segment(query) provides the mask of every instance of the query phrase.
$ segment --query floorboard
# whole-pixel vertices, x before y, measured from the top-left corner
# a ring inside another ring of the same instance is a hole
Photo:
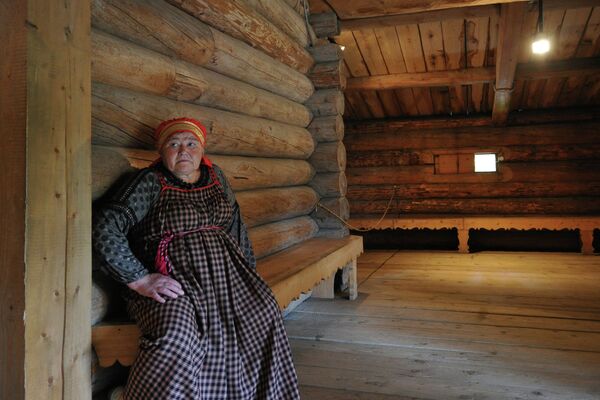
[[[449,252],[374,251],[365,253],[358,260],[359,298],[352,302],[339,297],[333,300],[309,299],[288,315],[285,322],[297,368],[303,399],[392,400],[547,399],[600,400],[600,257],[560,253],[490,253],[460,254]]]

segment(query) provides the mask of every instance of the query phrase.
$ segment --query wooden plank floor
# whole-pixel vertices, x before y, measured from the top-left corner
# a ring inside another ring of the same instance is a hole
[[[600,400],[600,257],[561,253],[490,253],[463,254],[444,252],[371,251],[361,256],[358,263],[359,297],[353,302],[343,299],[328,300],[310,299],[288,315],[285,321],[293,352],[304,400],[334,400],[417,399],[440,400],[549,399]]]

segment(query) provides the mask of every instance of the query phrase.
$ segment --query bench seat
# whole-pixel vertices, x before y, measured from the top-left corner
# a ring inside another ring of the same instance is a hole
[[[257,261],[257,271],[271,288],[281,309],[285,308],[294,299],[307,292],[321,281],[330,278],[339,268],[349,268],[349,299],[355,299],[357,295],[356,272],[356,260],[363,251],[363,245],[362,238],[357,236],[349,236],[341,239],[321,238],[313,238]],[[139,331],[135,324],[129,323],[102,323],[92,327],[92,343],[98,357],[100,367],[112,366],[117,360],[121,364],[127,366],[132,364],[137,356]]]
[[[468,245],[469,233],[470,229],[485,229],[489,230],[504,229],[516,229],[520,230],[539,229],[559,230],[566,229],[579,229],[583,254],[593,254],[593,230],[600,228],[600,216],[563,215],[541,216],[530,216],[524,215],[512,216],[508,215],[498,216],[478,215],[468,216],[446,215],[403,215],[402,217],[385,219],[375,229],[421,229],[425,228],[432,229],[451,229],[456,228],[458,232],[459,252],[467,253],[469,249]],[[358,228],[373,228],[380,218],[360,217],[351,218],[349,223]]]

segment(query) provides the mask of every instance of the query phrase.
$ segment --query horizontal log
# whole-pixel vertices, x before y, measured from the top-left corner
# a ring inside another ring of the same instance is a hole
[[[355,121],[347,121],[345,125],[346,134],[370,134],[398,132],[400,130],[465,128],[470,127],[493,126],[490,116],[474,115],[466,117],[438,117],[410,119],[367,120]],[[510,113],[508,122],[511,126],[565,122],[576,122],[580,123],[600,119],[600,108],[594,107],[586,108],[566,108],[554,110],[550,109],[540,110],[532,110]]]
[[[178,100],[287,123],[293,125],[306,127],[311,120],[311,113],[305,106],[278,95],[192,64],[171,58],[97,30],[92,30],[92,77],[94,81]]]
[[[258,227],[250,228],[248,234],[253,246],[254,252],[257,259],[264,257],[313,237],[318,232],[318,227],[313,219],[307,216],[303,216],[259,226]]]
[[[304,18],[304,11],[305,13],[303,2],[302,0],[285,0],[286,3],[291,7],[300,15]]]
[[[391,217],[396,217],[405,214],[450,214],[473,215],[485,214],[496,215],[518,215],[529,214],[536,215],[545,214],[549,215],[570,214],[575,215],[596,214],[600,213],[600,199],[596,197],[569,197],[565,198],[468,198],[454,199],[450,198],[440,199],[416,199],[407,200],[399,198],[391,203],[389,212]],[[350,210],[353,216],[370,214],[375,215],[380,215],[385,211],[388,201],[382,200],[369,201],[351,201]]]
[[[304,73],[308,72],[313,64],[313,59],[305,48],[296,42],[269,21],[244,0],[166,0],[170,3],[210,25],[265,52],[272,57]]]
[[[467,85],[492,82],[495,77],[495,67],[479,67],[477,68],[467,68],[459,70],[436,71],[424,72],[403,73],[362,77],[355,77],[347,79],[347,90],[388,90],[415,87],[439,87],[444,86]]]
[[[471,19],[481,17],[497,16],[499,14],[497,5],[484,5],[482,6],[473,6],[413,13],[363,18],[356,18],[340,20],[339,23],[341,32],[371,29],[385,27],[393,27],[401,25],[408,25],[444,21],[454,19]]]
[[[92,282],[91,321],[91,325],[95,325],[104,319],[108,311],[110,300],[110,295],[108,291],[94,281]]]
[[[379,150],[359,151],[347,152],[347,168],[396,166],[419,165],[429,165],[433,164],[433,156],[434,152],[431,150],[419,150],[407,149],[405,150]]]
[[[318,142],[333,142],[342,141],[344,136],[344,122],[341,114],[338,115],[319,117],[314,118],[308,127],[309,132],[312,134],[314,139]]]
[[[264,188],[305,185],[310,182],[315,173],[313,167],[306,161],[300,160],[234,156],[214,155],[207,155],[211,160],[222,169],[234,191],[240,191]],[[103,195],[120,177],[129,175],[136,169],[147,167],[159,157],[155,151],[94,145],[92,149],[92,191],[94,200]]]
[[[345,106],[345,99],[342,91],[335,89],[316,90],[311,97],[304,103],[312,113],[314,117],[328,116],[343,115]]]
[[[316,192],[311,188],[307,186],[295,186],[295,187],[252,190],[240,192],[236,196],[244,221],[248,227],[252,227],[272,222],[278,221],[309,214],[315,207],[319,198]]]
[[[314,89],[309,79],[302,73],[274,59],[262,52],[209,26],[162,0],[92,0],[92,22],[94,26],[104,31],[165,55],[195,64],[238,80],[246,82],[256,87],[264,89],[301,103],[311,96]]]
[[[576,58],[565,60],[559,60],[551,62],[533,62],[525,64],[518,64],[514,80],[532,80],[558,78],[580,76],[584,76],[592,74],[598,74],[600,71],[600,57],[595,58]]]
[[[338,172],[316,174],[309,184],[321,197],[334,197],[345,196],[347,191],[347,179],[344,171]]]
[[[275,60],[266,54],[249,46],[244,43],[212,28],[215,45],[215,53],[205,67],[221,74],[249,83],[256,87],[267,90],[300,103],[304,102],[314,93],[314,86],[306,75],[288,66]]]
[[[161,0],[91,0],[91,9],[92,25],[97,28],[172,57],[176,57],[194,64],[203,65],[210,61],[215,49],[211,29],[203,23],[196,23],[194,18]]]
[[[347,84],[347,80],[342,68],[343,62],[342,60],[336,61],[316,64],[315,65],[308,75],[308,77],[312,82],[316,90],[317,89],[322,89],[335,88],[340,90],[344,90]]]
[[[318,38],[326,38],[331,37],[338,36],[340,32],[340,28],[337,15],[335,12],[324,12],[326,13],[311,14],[309,19],[310,23],[314,30]]]
[[[95,200],[102,196],[117,182],[123,178],[132,174],[136,171],[130,164],[127,159],[118,153],[111,149],[100,146],[93,146],[92,153],[92,199]]]
[[[485,147],[492,149],[502,146],[525,145],[566,145],[598,143],[597,133],[600,129],[600,122],[595,121],[577,123],[548,124],[528,126],[490,127],[472,127],[445,129],[394,129],[386,130],[385,133],[371,134],[349,133],[350,129],[346,129],[344,142],[349,152],[377,150],[426,149],[443,149]]]
[[[343,238],[349,236],[350,234],[348,227],[343,227],[336,229],[320,228],[316,235],[316,237],[337,238]]]
[[[305,20],[303,14],[299,15],[297,11],[284,0],[247,0],[249,4],[268,20],[287,35],[292,38],[304,48],[308,47],[310,39]]]
[[[434,174],[434,166],[427,165],[406,166],[402,168],[394,167],[346,168],[346,173],[349,187],[356,185],[390,185],[432,183],[494,183],[511,182],[515,183],[536,182],[591,181],[597,181],[596,173],[600,168],[600,161],[589,161],[577,162],[562,161],[558,162],[518,163],[499,164],[498,172],[492,173]]]
[[[315,170],[307,161],[301,160],[266,158],[216,155],[209,156],[224,172],[233,189],[239,191],[254,189],[288,186],[304,185],[310,182],[315,174]]]
[[[350,212],[349,203],[346,197],[337,197],[333,198],[322,198],[319,202],[315,211],[310,215],[316,222],[320,228],[331,228],[336,229],[345,226],[341,219],[345,221],[349,219]]]
[[[591,160],[600,158],[600,144],[589,143],[587,144],[564,144],[509,146],[504,146],[493,149],[504,162],[564,161],[571,160]],[[461,148],[456,150],[438,149],[416,150],[412,149],[400,150],[377,150],[354,152],[347,152],[347,168],[360,167],[396,166],[434,164],[434,154],[465,153],[472,153],[481,152],[481,148]]]
[[[341,142],[326,142],[320,143],[316,146],[315,150],[308,161],[314,167],[317,172],[333,172],[344,171],[346,168],[346,151],[343,143]]]
[[[335,43],[326,42],[325,44],[313,46],[309,50],[315,61],[315,63],[336,62],[343,59],[343,53],[342,49],[340,45]]]
[[[207,152],[214,154],[260,156],[305,159],[313,152],[314,143],[311,135],[306,129],[264,119],[236,114],[211,108],[185,103],[96,83],[93,87],[92,95],[93,111],[92,115],[93,143],[104,145],[151,149],[153,145],[153,129],[163,120],[184,116],[189,116],[197,118],[207,125],[209,133],[207,141]]]
[[[405,73],[348,78],[347,83],[347,90],[388,90],[413,87],[437,87],[463,85],[469,85],[481,83],[493,83],[496,77],[495,67],[480,67],[455,70]],[[564,78],[576,76],[585,76],[597,73],[600,69],[600,58],[583,58],[540,63],[518,64],[515,76],[515,80],[534,80],[556,78]]]
[[[449,198],[489,198],[512,197],[553,197],[586,196],[600,196],[600,180],[596,181],[573,181],[551,182],[527,182],[523,183],[515,182],[489,183],[441,183],[437,184],[427,183],[404,184],[390,185],[386,184],[378,185],[354,185],[349,188],[346,195],[349,201],[388,200],[394,195],[404,199]]]

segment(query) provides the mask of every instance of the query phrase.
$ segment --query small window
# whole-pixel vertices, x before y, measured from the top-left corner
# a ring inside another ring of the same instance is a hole
[[[477,154],[477,152],[474,157],[475,172],[496,172],[497,168],[496,169],[497,161],[496,154],[492,153],[483,153]]]

